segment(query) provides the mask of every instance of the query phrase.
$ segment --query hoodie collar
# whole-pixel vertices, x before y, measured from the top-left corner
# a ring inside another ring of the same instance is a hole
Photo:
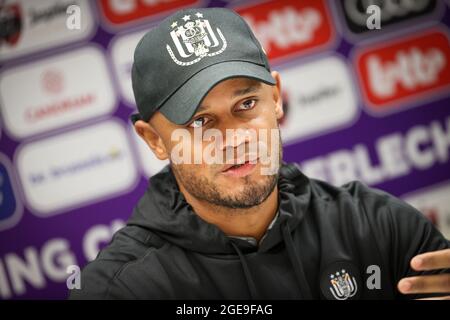
[[[235,254],[235,249],[231,242],[238,246],[244,252],[255,251],[255,247],[246,241],[238,239],[232,239],[224,234],[218,227],[205,221],[198,216],[179,190],[176,180],[169,164],[164,169],[150,179],[149,185],[145,193],[136,206],[127,225],[136,225],[149,230],[168,242],[191,251],[207,254]],[[279,202],[279,208],[278,217],[270,230],[266,233],[266,237],[257,250],[262,251],[268,250],[283,240],[281,225],[287,223],[290,230],[294,230],[303,219],[310,201],[311,193],[309,180],[298,168],[295,164],[288,164],[282,163],[278,182]]]
[[[258,241],[256,238],[249,236],[227,236],[230,238],[244,240],[251,244],[252,246],[257,247],[258,245]],[[267,229],[266,233],[262,236],[259,242],[260,245],[263,242],[267,235],[270,230],[274,225],[279,216],[279,212],[278,210],[276,214],[268,226]]]

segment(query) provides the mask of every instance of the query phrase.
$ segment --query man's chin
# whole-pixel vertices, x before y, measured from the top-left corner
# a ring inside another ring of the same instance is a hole
[[[276,185],[277,175],[261,175],[259,163],[256,168],[250,174],[237,178],[218,173],[213,176],[208,178],[200,173],[203,171],[193,170],[191,168],[173,167],[175,174],[178,178],[179,182],[189,194],[196,198],[219,206],[231,208],[249,208],[264,202],[273,191]]]
[[[251,207],[260,204],[265,201],[275,188],[276,184],[276,177],[270,176],[262,176],[258,174],[254,177],[250,175],[243,179],[235,179],[229,184],[220,183],[220,194],[223,199],[227,199],[234,203],[233,207]]]
[[[258,168],[258,170],[253,170],[248,174],[245,175],[220,173],[215,179],[214,183],[227,193],[233,190],[233,195],[234,193],[238,194],[243,192],[251,186],[262,185],[267,178],[267,177],[261,175]]]

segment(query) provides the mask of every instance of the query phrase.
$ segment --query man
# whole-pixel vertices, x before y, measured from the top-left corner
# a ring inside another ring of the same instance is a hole
[[[425,294],[441,295],[450,291],[450,246],[448,241],[417,211],[405,203],[382,191],[370,188],[357,181],[338,187],[305,176],[296,166],[282,163],[278,123],[283,116],[280,74],[271,72],[265,52],[241,17],[228,9],[183,9],[167,18],[143,37],[135,51],[132,73],[133,88],[139,113],[133,117],[136,131],[160,160],[170,159],[170,164],[150,179],[149,188],[139,202],[125,228],[116,233],[111,243],[82,271],[81,290],[72,290],[70,298],[125,299],[383,299],[420,297]]]

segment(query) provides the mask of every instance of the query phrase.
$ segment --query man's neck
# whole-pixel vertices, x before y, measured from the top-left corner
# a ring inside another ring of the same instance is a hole
[[[270,223],[275,217],[278,207],[278,187],[276,186],[267,199],[259,205],[250,208],[242,209],[235,209],[218,206],[202,200],[197,199],[187,192],[180,183],[178,185],[186,200],[193,208],[196,214],[207,222],[215,225],[224,232],[227,236],[252,237],[259,241],[265,233]]]

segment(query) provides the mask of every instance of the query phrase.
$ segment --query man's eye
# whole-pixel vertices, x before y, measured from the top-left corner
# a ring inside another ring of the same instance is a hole
[[[191,122],[191,124],[189,126],[193,128],[198,128],[202,127],[208,122],[206,118],[204,117],[200,117]]]
[[[256,100],[254,99],[250,99],[245,101],[238,106],[238,111],[247,110],[251,109],[255,106],[256,102]]]

